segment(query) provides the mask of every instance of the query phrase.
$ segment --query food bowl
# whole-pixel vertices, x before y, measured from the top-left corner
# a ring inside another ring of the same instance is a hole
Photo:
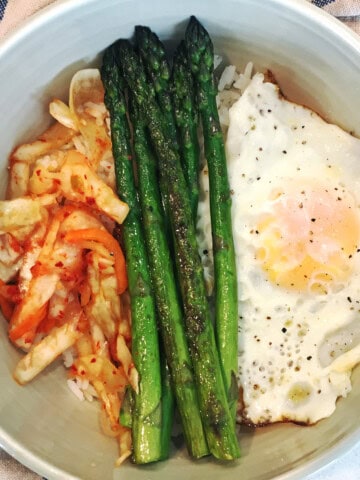
[[[37,15],[0,45],[0,89],[2,93],[0,148],[2,164],[1,193],[5,195],[7,158],[12,149],[21,141],[30,140],[48,124],[47,107],[53,96],[67,100],[69,82],[74,72],[86,66],[98,64],[102,50],[119,37],[131,37],[135,24],[149,25],[171,48],[182,35],[190,15],[194,14],[201,20],[212,36],[216,50],[227,62],[243,66],[251,60],[257,70],[271,69],[284,93],[291,99],[313,108],[325,118],[360,136],[359,82],[360,74],[360,39],[334,19],[302,0],[221,0],[168,2],[163,0],[109,0],[102,2],[95,0],[65,0]],[[360,368],[355,369],[352,378],[354,388],[346,399],[340,399],[334,415],[310,427],[282,424],[256,429],[242,428],[240,433],[241,459],[229,465],[207,459],[196,462],[189,459],[184,449],[173,444],[171,460],[144,467],[138,467],[128,463],[117,469],[113,467],[117,452],[116,442],[100,434],[97,406],[92,403],[79,402],[66,386],[66,373],[60,362],[50,367],[30,384],[22,388],[13,381],[12,372],[21,354],[8,343],[5,322],[1,322],[0,379],[0,444],[12,455],[30,468],[49,479],[128,479],[137,480],[194,478],[263,480],[273,478],[299,478],[332,460],[360,439]]]

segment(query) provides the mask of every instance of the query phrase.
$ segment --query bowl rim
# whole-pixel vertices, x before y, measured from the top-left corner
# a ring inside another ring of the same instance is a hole
[[[13,49],[27,38],[34,31],[45,27],[48,22],[90,4],[94,4],[99,0],[58,0],[33,14],[0,39],[0,63],[3,56]],[[326,30],[330,30],[350,47],[360,53],[360,35],[356,33],[334,16],[306,0],[267,0],[267,4],[280,8],[284,8],[307,19],[314,20]],[[40,475],[44,475],[50,480],[80,480],[80,477],[75,476],[53,465],[30,451],[19,443],[0,426],[0,447],[11,456],[28,468]],[[360,444],[360,428],[356,431],[351,433],[317,457],[290,471],[281,474],[274,478],[278,480],[293,480],[302,479],[306,475],[317,472],[324,467],[328,466]],[[260,6],[264,0],[251,0],[252,4],[257,2]],[[246,2],[250,0],[231,0],[237,3]],[[118,5],[128,0],[117,0]]]
[[[34,30],[39,28],[53,18],[92,3],[96,3],[97,0],[55,0],[55,2],[48,5],[39,10],[23,21],[7,34],[0,39],[0,59],[9,50]],[[333,15],[311,3],[310,0],[267,0],[267,3],[286,8],[309,18],[316,18],[319,23],[327,29],[331,26],[333,31],[353,47],[360,51],[360,35],[355,32]],[[252,0],[252,2],[261,4],[263,0]],[[124,3],[128,0],[117,0],[118,4]],[[241,2],[244,0],[232,0],[236,2]]]

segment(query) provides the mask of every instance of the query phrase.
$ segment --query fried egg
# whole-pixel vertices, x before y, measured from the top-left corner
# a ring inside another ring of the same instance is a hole
[[[230,109],[226,146],[229,179],[232,196],[232,215],[238,279],[239,329],[239,381],[242,393],[241,418],[245,422],[255,425],[283,421],[311,424],[333,413],[338,398],[347,395],[351,389],[351,370],[359,360],[360,338],[360,141],[336,126],[327,123],[313,111],[285,100],[276,85],[265,81],[263,74],[256,74],[242,96]]]

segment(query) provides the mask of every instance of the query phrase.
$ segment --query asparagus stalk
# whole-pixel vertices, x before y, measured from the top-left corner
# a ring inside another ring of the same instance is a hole
[[[210,191],[210,203],[214,256],[215,288],[216,336],[230,409],[235,422],[238,394],[237,380],[238,362],[237,352],[238,344],[238,313],[236,268],[231,216],[231,201],[224,144],[216,103],[216,91],[213,73],[213,47],[211,39],[208,33],[196,18],[192,15],[186,31],[185,39],[192,71],[195,78],[200,111],[203,128],[205,152],[208,164]]]
[[[123,76],[133,95],[149,128],[150,136],[158,158],[160,175],[163,179],[160,183],[161,188],[165,188],[169,204],[168,210],[174,242],[176,263],[180,276],[180,285],[184,309],[187,334],[197,385],[201,413],[209,449],[217,458],[229,460],[239,457],[239,450],[234,423],[229,410],[216,343],[208,306],[201,262],[198,254],[195,227],[192,217],[189,197],[178,151],[174,147],[171,137],[163,128],[162,113],[151,95],[143,67],[130,43],[124,39],[116,43],[117,60]]]
[[[169,369],[165,358],[160,350],[161,366],[162,392],[161,397],[161,455],[160,460],[166,460],[169,456],[172,430],[173,424],[175,404],[175,399],[172,388]],[[132,428],[134,403],[134,392],[129,385],[126,389],[124,397],[121,406],[119,420],[121,425],[128,428]]]
[[[133,101],[133,107],[129,110],[133,127],[134,142],[139,178],[139,190],[143,216],[144,227],[155,295],[164,348],[171,373],[173,388],[182,422],[186,445],[191,456],[198,458],[208,454],[208,450],[201,419],[196,387],[183,322],[183,314],[176,284],[174,271],[166,233],[166,229],[158,186],[156,162],[144,123],[136,105]]]
[[[132,319],[132,347],[134,362],[140,376],[139,391],[135,396],[132,426],[133,450],[134,461],[141,464],[156,461],[161,458],[161,419],[160,415],[161,385],[159,346],[154,299],[152,293],[150,275],[146,250],[141,223],[141,213],[135,188],[129,126],[127,122],[125,100],[119,88],[120,80],[112,52],[109,48],[105,53],[101,73],[105,89],[105,103],[110,113],[111,125],[111,132],[118,196],[129,205],[130,211],[123,225],[123,234],[126,256]]]
[[[158,37],[149,27],[143,26],[135,26],[135,35],[136,43],[146,71],[153,84],[155,92],[156,100],[163,114],[164,123],[174,143],[174,147],[178,148],[175,120],[172,102],[170,81],[171,71],[167,60],[164,46]]]
[[[149,27],[143,26],[135,26],[135,38],[138,50],[144,66],[147,76],[150,80],[149,85],[152,85],[155,99],[161,109],[163,122],[163,128],[167,130],[168,135],[171,136],[174,146],[179,149],[178,144],[176,128],[172,103],[170,89],[170,70],[166,56],[164,46],[157,36]],[[165,211],[166,223],[167,221],[168,200],[165,192],[165,188],[161,188],[161,196]],[[169,232],[170,228],[167,223],[166,227]],[[160,177],[160,182],[163,180]]]
[[[134,392],[129,385],[128,387],[127,385],[125,393],[121,406],[119,416],[119,420],[121,425],[128,428],[132,428],[132,421],[134,405]]]
[[[173,424],[174,417],[175,403],[175,398],[172,386],[171,381],[170,371],[167,363],[166,358],[162,358],[161,364],[162,386],[162,395],[161,399],[162,411],[161,409],[162,415],[161,420],[162,424],[161,435],[161,449],[162,453],[161,460],[165,460],[169,457],[171,440],[171,436]]]
[[[198,177],[199,169],[198,116],[195,101],[195,93],[194,84],[184,42],[182,41],[175,52],[172,75],[172,85],[174,109],[176,124],[178,128],[180,149],[182,158],[184,174],[188,185],[192,214],[195,223],[197,219],[197,213],[199,193]]]

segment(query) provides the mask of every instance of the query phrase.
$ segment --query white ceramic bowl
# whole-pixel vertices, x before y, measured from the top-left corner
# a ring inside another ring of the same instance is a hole
[[[256,68],[271,68],[285,93],[295,100],[314,108],[327,118],[360,135],[360,39],[338,22],[302,0],[186,0],[175,2],[164,0],[67,0],[42,12],[0,46],[0,81],[1,103],[0,154],[2,170],[0,192],[4,192],[6,180],[6,160],[11,149],[20,141],[29,140],[48,123],[47,108],[49,100],[54,96],[66,98],[71,75],[78,69],[98,61],[100,52],[117,38],[132,36],[134,24],[150,25],[164,40],[180,37],[191,13],[197,15],[212,35],[217,52],[241,66],[253,59]],[[5,322],[0,323],[0,443],[9,453],[34,470],[50,479],[87,479],[177,480],[181,478],[214,480],[220,478],[234,479],[303,478],[306,473],[333,459],[360,438],[360,369],[353,374],[354,390],[347,398],[340,400],[334,416],[308,428],[292,425],[278,425],[253,431],[244,428],[240,439],[243,455],[237,463],[225,466],[206,460],[193,463],[183,451],[174,449],[172,460],[141,468],[127,464],[114,472],[112,465],[117,452],[116,443],[100,434],[97,417],[97,405],[80,403],[67,389],[64,371],[60,363],[51,367],[28,386],[22,388],[13,382],[11,374],[20,354],[7,342]]]

